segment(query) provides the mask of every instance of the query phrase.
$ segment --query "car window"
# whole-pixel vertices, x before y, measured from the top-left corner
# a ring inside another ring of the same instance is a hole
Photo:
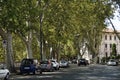
[[[54,62],[55,64],[55,61],[51,61]]]
[[[80,61],[87,61],[84,59],[80,59]]]
[[[62,60],[61,63],[65,63],[67,61]]]
[[[25,59],[22,61],[22,65],[26,65],[33,64],[33,60],[31,59]]]
[[[47,61],[43,61],[39,63],[43,64],[49,64],[49,62]]]
[[[111,60],[109,61],[114,62],[116,60]]]

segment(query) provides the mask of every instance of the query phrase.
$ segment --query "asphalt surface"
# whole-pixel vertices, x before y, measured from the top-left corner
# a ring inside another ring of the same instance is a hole
[[[10,80],[120,80],[120,66],[113,66],[101,65],[97,65],[81,66],[79,67],[75,64],[71,64],[69,68],[62,68],[58,71],[50,72],[43,72],[43,74],[36,73],[38,74],[34,75],[31,74],[27,75],[17,75],[15,74],[10,77]]]

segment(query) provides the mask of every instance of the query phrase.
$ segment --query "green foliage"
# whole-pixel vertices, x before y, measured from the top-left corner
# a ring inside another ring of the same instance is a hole
[[[112,58],[116,58],[117,54],[116,46],[115,42],[112,46],[112,51],[111,56]]]
[[[13,46],[14,60],[17,61],[15,62],[20,61],[24,58],[26,58],[27,54],[26,52],[26,48],[23,42],[22,41],[17,35],[13,34]]]
[[[39,0],[39,3],[38,0],[6,0],[2,0],[1,4],[0,23],[0,27],[5,29],[6,30],[8,29],[15,33],[19,33],[23,36],[21,37],[26,37],[30,31],[39,35],[40,25],[40,20],[41,14],[43,14],[42,28],[44,41],[48,41],[49,45],[54,47],[54,50],[56,50],[58,54],[59,53],[63,51],[64,52],[68,55],[72,55],[76,54],[76,49],[78,42],[82,43],[85,41],[87,41],[87,46],[91,52],[97,54],[97,49],[99,46],[101,39],[100,41],[101,32],[105,26],[104,22],[105,22],[106,17],[110,16],[113,12],[113,9],[111,8],[111,4],[108,0],[100,1],[96,1],[94,2],[90,0],[86,1],[76,0]],[[26,56],[26,49],[25,45],[18,36],[19,35],[13,34],[14,38],[13,41],[15,57],[17,57],[14,59],[19,59],[19,61],[22,57]],[[32,46],[34,57],[39,57],[39,47],[38,45],[36,36],[33,34],[33,39]],[[78,34],[80,35],[76,41],[75,36],[76,35]],[[61,51],[61,46],[66,48]],[[76,44],[72,44],[75,42],[76,42]],[[70,49],[71,51],[68,50]],[[18,57],[16,56],[19,55]]]

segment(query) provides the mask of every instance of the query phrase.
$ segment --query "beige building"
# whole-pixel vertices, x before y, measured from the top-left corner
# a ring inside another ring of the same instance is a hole
[[[102,40],[101,45],[99,51],[100,49],[99,54],[100,55],[98,55],[101,60],[103,57],[109,57],[112,51],[112,44],[116,44],[117,55],[120,54],[120,41],[114,32],[114,30],[108,28],[104,30],[103,29]],[[118,35],[120,35],[120,31],[117,31]]]

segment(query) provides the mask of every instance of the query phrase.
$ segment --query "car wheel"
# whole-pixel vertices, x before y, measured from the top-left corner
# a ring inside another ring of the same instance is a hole
[[[51,67],[50,72],[52,72],[56,69],[52,68]]]
[[[54,67],[54,70],[57,70],[57,67]]]
[[[58,69],[56,70],[59,70],[59,66]]]
[[[24,72],[22,71],[20,71],[20,75],[24,74]]]
[[[7,74],[4,79],[4,80],[8,80],[9,76],[9,73],[7,73]]]
[[[55,70],[53,67],[52,72]]]
[[[40,74],[42,74],[42,71],[40,71]]]
[[[34,76],[36,73],[36,71],[34,71],[33,74]]]

